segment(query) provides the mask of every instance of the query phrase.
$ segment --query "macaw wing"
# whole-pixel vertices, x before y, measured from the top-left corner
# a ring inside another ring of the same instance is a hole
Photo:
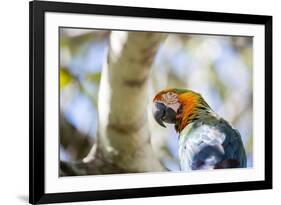
[[[231,168],[240,167],[241,165],[238,155],[240,151],[240,145],[244,151],[244,149],[239,140],[241,135],[237,136],[237,133],[231,131],[234,130],[230,127],[226,128],[225,126],[214,126],[206,124],[202,124],[199,126],[197,126],[188,133],[187,132],[184,142],[180,143],[180,151],[179,155],[181,163],[182,170],[214,169],[225,168]],[[232,129],[228,132],[223,129]]]

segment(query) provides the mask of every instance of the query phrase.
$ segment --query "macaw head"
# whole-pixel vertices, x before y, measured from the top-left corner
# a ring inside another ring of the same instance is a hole
[[[175,124],[175,128],[177,132],[181,132],[188,124],[197,119],[201,116],[211,111],[210,107],[205,101],[200,94],[190,90],[184,89],[169,88],[161,91],[157,93],[153,100],[154,107],[153,112],[154,117],[158,124],[166,128],[165,123]]]

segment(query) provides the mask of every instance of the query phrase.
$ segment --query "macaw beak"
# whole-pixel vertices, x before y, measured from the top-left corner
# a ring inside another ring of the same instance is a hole
[[[162,127],[166,127],[164,123],[163,122],[174,124],[176,123],[176,112],[171,108],[166,106],[162,103],[156,102],[155,104],[155,108],[153,112],[153,115],[158,124],[162,126]]]

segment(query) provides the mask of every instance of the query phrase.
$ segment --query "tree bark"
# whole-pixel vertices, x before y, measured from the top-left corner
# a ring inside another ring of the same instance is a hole
[[[160,44],[165,38],[165,34],[148,32],[132,32],[115,31],[111,32],[107,62],[104,66],[101,79],[98,104],[99,116],[99,128],[97,138],[97,142],[88,155],[83,161],[87,169],[87,174],[110,173],[122,173],[162,171],[164,169],[155,155],[154,155],[150,141],[150,135],[148,127],[147,112],[148,80],[151,66],[157,50]]]

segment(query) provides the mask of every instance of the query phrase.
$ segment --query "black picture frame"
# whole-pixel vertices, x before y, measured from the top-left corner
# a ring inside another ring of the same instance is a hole
[[[30,105],[29,110],[30,122],[29,165],[29,202],[33,204],[82,201],[114,199],[176,195],[238,191],[268,189],[272,189],[272,16],[240,14],[222,13],[194,11],[145,8],[84,4],[40,1],[32,1],[29,5],[30,18],[29,21],[30,29],[29,33],[30,51],[30,69],[29,73],[30,81],[29,89],[30,93]],[[114,190],[98,191],[89,191],[65,193],[45,193],[45,171],[44,156],[45,150],[44,146],[45,120],[45,98],[49,97],[45,95],[44,65],[45,61],[44,57],[45,21],[45,12],[75,13],[120,16],[129,16],[134,17],[171,19],[194,20],[200,21],[255,24],[264,25],[265,29],[265,111],[265,180],[261,181],[255,181],[228,183],[208,184],[144,188]]]

